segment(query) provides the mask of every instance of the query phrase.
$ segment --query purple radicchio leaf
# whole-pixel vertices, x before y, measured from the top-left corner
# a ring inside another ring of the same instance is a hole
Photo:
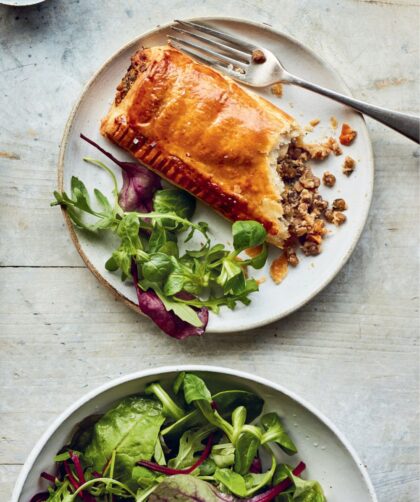
[[[179,318],[173,311],[167,311],[163,303],[154,291],[150,289],[146,291],[142,291],[138,285],[138,277],[137,266],[133,259],[131,270],[136,291],[140,310],[146,315],[151,318],[158,327],[168,335],[177,339],[181,340],[191,336],[199,336],[204,334],[208,321],[208,310],[205,306],[196,310],[198,316],[202,323],[202,327],[195,327]]]
[[[160,177],[145,167],[135,162],[127,162],[118,160],[110,153],[105,150],[95,142],[84,135],[80,134],[81,138],[96,148],[100,151],[115,163],[122,169],[123,185],[118,198],[119,204],[124,211],[150,212],[153,208],[153,199],[154,193],[162,188]]]
[[[225,494],[220,492],[211,484],[194,476],[180,474],[166,477],[157,487],[153,493],[147,498],[151,502],[166,502],[174,500],[201,502],[241,502],[237,498],[232,495]]]

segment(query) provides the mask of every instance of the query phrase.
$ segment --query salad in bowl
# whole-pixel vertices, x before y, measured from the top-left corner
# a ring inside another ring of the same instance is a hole
[[[237,371],[207,367],[189,366],[148,371],[122,378],[95,392],[71,408],[50,429],[31,454],[15,487],[13,502],[139,502],[143,501],[158,502],[233,502],[244,500],[251,502],[314,502],[355,500],[376,501],[366,473],[351,449],[332,427],[297,398],[271,383]]]

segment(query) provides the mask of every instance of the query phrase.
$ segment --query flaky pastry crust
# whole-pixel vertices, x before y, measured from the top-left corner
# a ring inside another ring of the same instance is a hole
[[[244,89],[218,72],[193,60],[170,46],[163,46],[139,50],[133,57],[131,66],[118,88],[115,100],[107,116],[102,120],[101,133],[128,151],[138,160],[174,184],[190,192],[230,220],[257,220],[266,227],[269,241],[280,247],[288,236],[288,224],[283,218],[281,195],[283,184],[276,172],[276,162],[280,147],[286,148],[292,138],[300,135],[300,130],[294,119],[264,99]]]

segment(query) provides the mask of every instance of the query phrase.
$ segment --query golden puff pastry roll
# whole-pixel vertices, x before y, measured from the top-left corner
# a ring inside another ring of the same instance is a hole
[[[132,58],[131,65],[117,89],[115,100],[107,116],[102,120],[101,133],[129,152],[139,161],[172,183],[189,192],[213,208],[229,220],[257,220],[263,224],[268,234],[268,241],[280,247],[288,237],[288,225],[284,217],[281,197],[283,183],[276,169],[278,155],[287,150],[291,141],[301,135],[301,130],[293,118],[263,98],[242,88],[231,79],[208,67],[197,62],[169,45],[139,50]]]

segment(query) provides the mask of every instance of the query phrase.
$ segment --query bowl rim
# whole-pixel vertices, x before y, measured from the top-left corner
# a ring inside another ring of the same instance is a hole
[[[373,485],[366,469],[356,452],[344,435],[336,426],[313,405],[283,386],[267,379],[244,371],[226,367],[194,364],[190,365],[172,365],[145,369],[116,378],[99,386],[82,396],[69,406],[51,423],[30,452],[18,476],[12,493],[11,502],[18,502],[26,479],[33,467],[38,456],[51,437],[66,420],[83,405],[111,389],[127,382],[152,376],[159,376],[169,373],[185,371],[203,372],[227,375],[258,383],[286,396],[308,410],[330,430],[340,442],[356,464],[368,490],[372,502],[378,502]]]
[[[300,309],[312,300],[331,283],[343,268],[353,253],[360,239],[367,222],[373,197],[375,166],[372,143],[364,115],[360,114],[367,136],[366,163],[372,166],[371,173],[367,186],[368,194],[365,213],[355,231],[352,242],[346,253],[331,275],[327,275],[317,289],[298,303],[280,314],[276,313],[260,321],[250,323],[238,321],[234,329],[229,329],[227,333],[246,331],[265,326],[284,318]],[[65,156],[73,123],[77,113],[87,93],[101,73],[113,63],[116,58],[134,44],[139,43],[142,39],[167,28],[174,24],[173,20],[155,26],[127,42],[104,61],[84,86],[71,111],[67,120],[60,143],[57,173],[57,182],[58,190],[64,191],[64,172]],[[225,21],[237,23],[244,23],[259,28],[286,39],[308,53],[324,67],[332,73],[341,87],[341,91],[351,97],[351,92],[341,74],[326,60],[304,43],[281,30],[275,28],[267,23],[249,20],[241,17],[229,16],[194,16],[185,20],[190,21],[197,21],[212,22]],[[78,253],[89,270],[104,287],[112,293],[114,297],[139,314],[145,316],[137,304],[128,298],[110,283],[104,275],[90,260],[82,246],[73,224],[65,208],[61,207],[62,214],[71,239]],[[223,328],[211,328],[206,330],[207,333],[226,333]]]
[[[4,5],[12,7],[21,7],[32,6],[43,2],[46,0],[25,0],[21,1],[17,0],[0,0],[0,5]]]

